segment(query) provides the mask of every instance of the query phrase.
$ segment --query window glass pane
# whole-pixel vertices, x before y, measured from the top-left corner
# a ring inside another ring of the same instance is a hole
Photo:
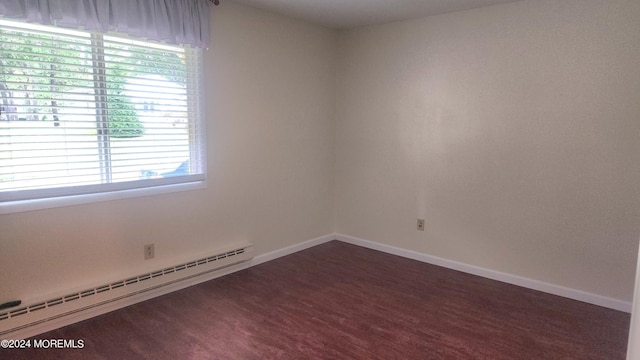
[[[0,20],[0,168],[0,201],[7,201],[91,193],[204,180],[199,123],[200,52],[195,50],[123,38]]]
[[[186,55],[183,49],[165,46],[155,47],[140,42],[128,41],[111,37],[105,37],[104,42],[107,86],[108,119],[110,135],[112,181],[127,181],[141,178],[145,179],[186,175],[190,173],[190,129],[188,118]]]
[[[101,182],[96,136],[93,67],[91,56],[91,41],[88,34],[72,32],[70,36],[64,34],[38,31],[42,27],[32,26],[31,29],[0,28],[0,85],[2,113],[0,117],[0,189],[21,189],[92,184]]]

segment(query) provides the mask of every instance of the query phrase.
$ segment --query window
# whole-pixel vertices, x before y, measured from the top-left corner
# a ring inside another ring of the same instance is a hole
[[[202,183],[204,179],[202,128],[200,121],[201,50],[136,40],[129,38],[5,21],[0,21],[0,203],[145,188],[187,183]]]

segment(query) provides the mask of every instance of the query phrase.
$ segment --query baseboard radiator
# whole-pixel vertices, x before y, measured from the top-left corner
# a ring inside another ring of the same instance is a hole
[[[154,290],[158,289],[209,273],[215,272],[236,264],[251,260],[253,256],[253,247],[251,243],[205,257],[152,272],[105,284],[36,303],[24,305],[0,313],[0,338],[4,335],[72,315],[87,311]]]

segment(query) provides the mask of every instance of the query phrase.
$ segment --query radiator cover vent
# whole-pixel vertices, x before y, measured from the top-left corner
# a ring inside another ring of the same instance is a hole
[[[0,313],[0,335],[2,335],[53,319],[85,310],[174,283],[197,276],[251,259],[252,245],[242,247],[178,265],[92,288],[12,310]]]

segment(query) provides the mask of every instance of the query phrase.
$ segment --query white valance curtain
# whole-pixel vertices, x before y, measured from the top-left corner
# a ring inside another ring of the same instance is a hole
[[[189,45],[195,47],[207,47],[209,43],[209,10],[210,0],[0,0],[0,16],[48,25],[105,32],[114,31],[125,33],[131,36],[164,42],[177,45]]]

